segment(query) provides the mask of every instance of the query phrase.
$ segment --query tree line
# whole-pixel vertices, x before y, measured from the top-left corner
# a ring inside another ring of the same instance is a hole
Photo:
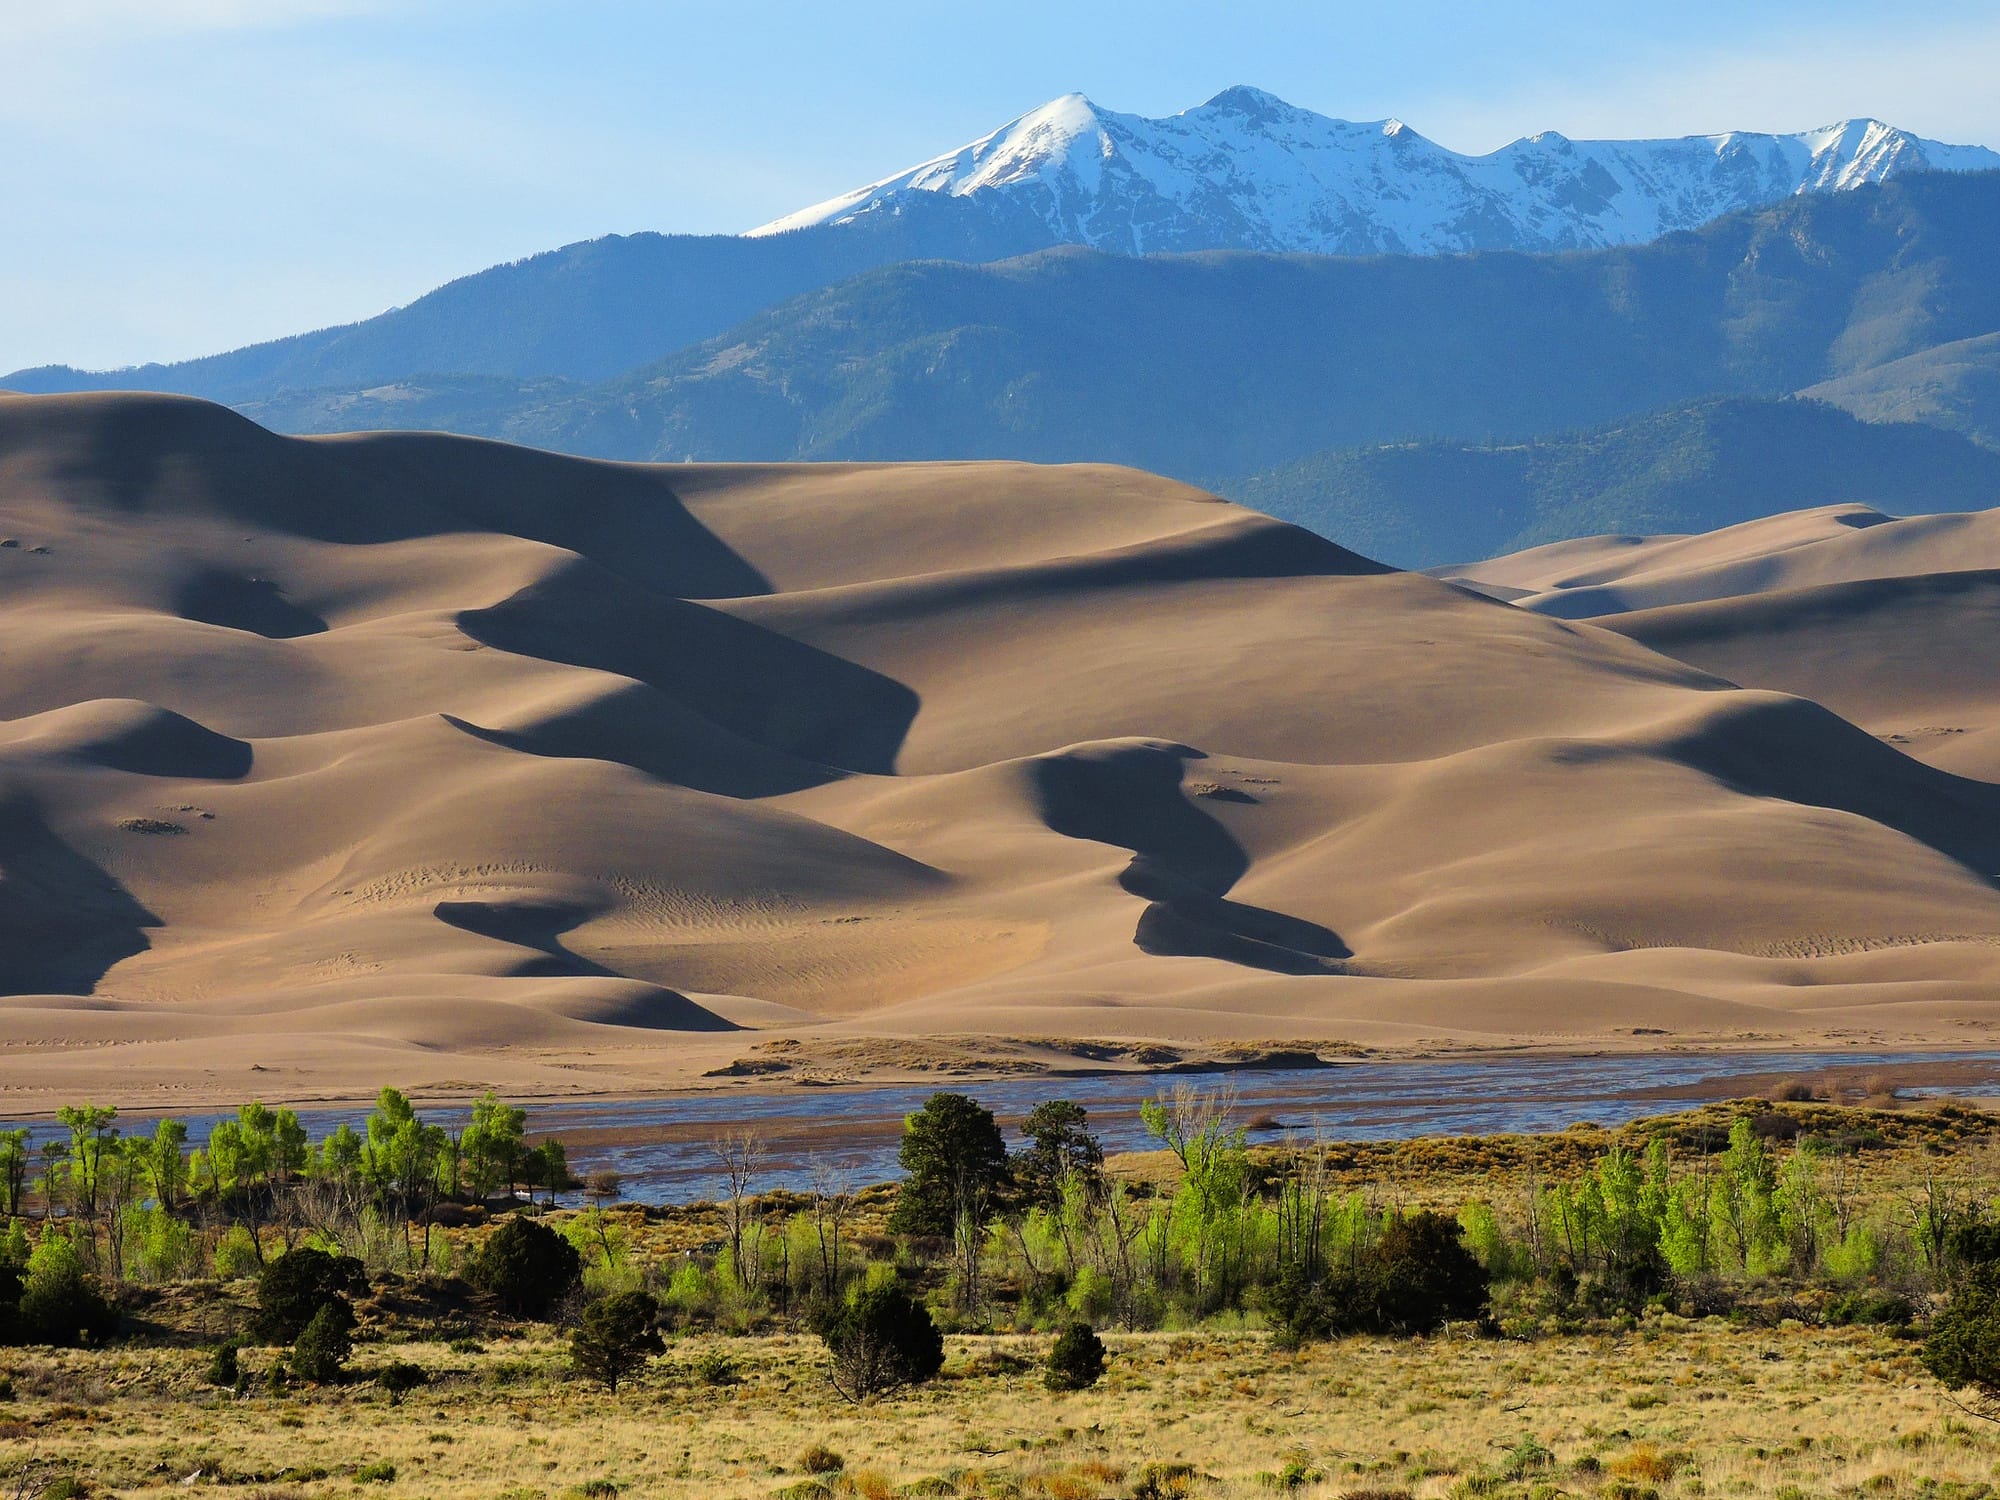
[[[1030,1110],[1012,1147],[994,1114],[968,1095],[939,1091],[905,1121],[891,1210],[821,1171],[806,1194],[765,1191],[766,1146],[754,1133],[732,1132],[711,1143],[724,1186],[706,1248],[663,1258],[634,1241],[634,1219],[604,1211],[616,1185],[600,1182],[587,1209],[548,1213],[574,1181],[560,1141],[528,1142],[525,1112],[486,1094],[457,1131],[423,1120],[400,1092],[385,1089],[360,1127],[343,1123],[314,1143],[293,1111],[246,1104],[194,1147],[178,1120],[126,1138],[112,1109],[85,1105],[58,1113],[65,1134],[31,1152],[26,1131],[0,1132],[7,1229],[0,1237],[0,1341],[94,1342],[113,1336],[122,1281],[256,1275],[260,1299],[288,1307],[247,1327],[245,1337],[286,1336],[295,1378],[330,1376],[344,1365],[367,1277],[387,1273],[469,1280],[503,1317],[555,1320],[570,1329],[576,1371],[615,1389],[675,1330],[808,1326],[826,1340],[834,1382],[856,1399],[936,1373],[943,1330],[1006,1327],[1061,1331],[1074,1372],[1102,1370],[1097,1330],[1185,1327],[1224,1317],[1260,1324],[1289,1345],[1355,1332],[1416,1335],[1450,1324],[1523,1335],[1656,1310],[1753,1316],[1759,1298],[1841,1321],[1919,1321],[1942,1300],[1959,1354],[1937,1370],[1976,1387],[1980,1308],[2000,1330],[2000,1236],[1981,1186],[1929,1171],[1887,1193],[1867,1168],[1866,1141],[1767,1130],[1775,1115],[1743,1113],[1724,1137],[1677,1143],[1662,1131],[1639,1149],[1615,1142],[1586,1164],[1526,1176],[1447,1212],[1403,1206],[1394,1185],[1342,1187],[1336,1143],[1306,1136],[1254,1150],[1228,1092],[1183,1084],[1142,1103],[1141,1123],[1171,1165],[1155,1182],[1110,1172],[1084,1106],[1056,1098]],[[499,1208],[497,1226],[444,1233],[453,1204]],[[216,1367],[219,1384],[239,1379],[235,1342]]]

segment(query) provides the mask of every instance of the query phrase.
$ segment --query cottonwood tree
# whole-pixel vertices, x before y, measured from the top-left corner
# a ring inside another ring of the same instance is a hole
[[[483,1200],[504,1184],[508,1197],[512,1199],[523,1161],[526,1110],[505,1105],[490,1090],[473,1103],[471,1119],[461,1141],[472,1196]]]
[[[750,1218],[753,1187],[765,1156],[765,1147],[761,1136],[753,1130],[744,1129],[725,1133],[711,1140],[710,1149],[722,1170],[727,1189],[722,1207],[730,1246],[731,1262],[738,1284],[747,1289],[751,1284],[745,1261],[745,1237]]]

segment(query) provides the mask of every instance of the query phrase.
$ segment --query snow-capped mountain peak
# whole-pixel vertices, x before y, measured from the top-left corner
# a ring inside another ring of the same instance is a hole
[[[2000,169],[2000,152],[1923,140],[1880,121],[1862,118],[1792,135],[1734,133],[1650,141],[1575,141],[1553,130],[1523,138],[1483,157],[1450,152],[1396,119],[1357,123],[1318,115],[1251,86],[1239,84],[1180,114],[1158,119],[1107,111],[1080,94],[1066,94],[945,155],[749,231],[753,236],[899,213],[931,195],[1015,226],[1032,223],[1053,244],[1079,244],[1126,253],[1226,248],[1329,253],[1427,253],[1494,248],[1552,250],[1635,242],[1801,192],[1844,190],[1906,171]]]

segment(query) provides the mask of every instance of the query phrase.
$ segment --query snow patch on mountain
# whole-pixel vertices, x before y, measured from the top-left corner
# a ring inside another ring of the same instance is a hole
[[[753,237],[902,213],[928,194],[1018,222],[1024,215],[1044,225],[1053,244],[1077,244],[1124,253],[1227,249],[1347,254],[1455,252],[1481,249],[1560,250],[1639,242],[1802,192],[1845,190],[1907,171],[2000,169],[2000,152],[1925,140],[1876,120],[1861,119],[1787,136],[1738,132],[1664,140],[1573,141],[1553,132],[1526,137],[1483,157],[1450,152],[1396,120],[1357,123],[1321,116],[1251,87],[1234,87],[1190,110],[1161,120],[1103,110],[1081,94],[1064,95],[949,154],[748,231]]]

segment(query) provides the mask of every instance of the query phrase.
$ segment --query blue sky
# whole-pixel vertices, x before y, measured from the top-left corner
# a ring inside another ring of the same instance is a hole
[[[0,283],[0,370],[56,360],[96,367],[187,356],[376,313],[467,270],[610,231],[737,231],[954,146],[1055,95],[1079,89],[1109,109],[1168,114],[1236,83],[1253,83],[1320,112],[1361,120],[1394,115],[1448,147],[1484,151],[1541,128],[1581,137],[1681,134],[1730,128],[1792,130],[1868,113],[1933,137],[2000,145],[2000,8],[1992,0],[1916,3],[1509,0],[1270,4],[1000,2],[974,6],[737,0],[0,0]]]

